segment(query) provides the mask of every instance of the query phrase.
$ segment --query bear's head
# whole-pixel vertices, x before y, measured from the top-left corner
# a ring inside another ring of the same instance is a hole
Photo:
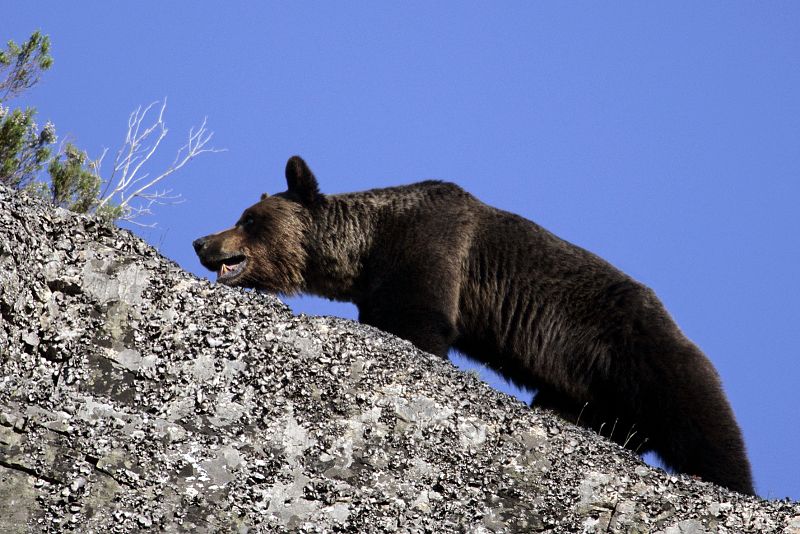
[[[273,293],[292,294],[302,290],[304,282],[303,274],[307,257],[304,241],[310,220],[310,210],[324,201],[316,179],[302,158],[295,156],[288,160],[286,168],[287,191],[272,196],[264,194],[259,202],[245,210],[234,227],[196,240],[193,245],[202,265],[217,273],[217,281],[228,285],[260,289]]]

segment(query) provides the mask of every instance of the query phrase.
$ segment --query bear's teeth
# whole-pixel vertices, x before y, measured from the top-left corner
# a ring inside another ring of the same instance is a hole
[[[226,264],[222,264],[220,269],[219,274],[222,275],[226,274],[229,269]]]

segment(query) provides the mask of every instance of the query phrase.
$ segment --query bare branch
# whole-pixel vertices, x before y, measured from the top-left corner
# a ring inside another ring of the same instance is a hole
[[[207,118],[204,118],[199,128],[190,128],[187,142],[179,148],[173,161],[166,169],[155,173],[145,170],[168,133],[164,118],[167,102],[165,97],[162,101],[156,101],[143,108],[140,106],[130,114],[124,143],[117,152],[111,173],[96,208],[100,209],[108,205],[116,205],[121,211],[120,219],[142,226],[150,226],[133,221],[139,217],[152,214],[151,208],[155,205],[174,204],[182,201],[180,195],[171,195],[171,189],[158,191],[154,189],[158,184],[187,165],[191,160],[203,153],[222,152],[226,150],[207,147],[214,134],[207,129]],[[151,124],[146,122],[149,112],[160,103],[158,115]],[[96,170],[99,174],[99,168],[106,151],[97,161]]]
[[[133,192],[121,205],[127,205],[129,201],[139,196],[146,190],[152,187],[170,175],[184,167],[187,163],[202,153],[225,151],[222,149],[204,148],[211,138],[213,134],[206,129],[206,119],[195,133],[193,128],[190,130],[188,143],[178,150],[176,157],[171,166],[151,180]],[[152,152],[144,160],[148,160]]]

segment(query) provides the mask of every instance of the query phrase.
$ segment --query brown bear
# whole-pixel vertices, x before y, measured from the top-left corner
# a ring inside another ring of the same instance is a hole
[[[538,391],[533,404],[553,410],[568,420],[593,428],[636,452],[655,451],[668,466],[743,493],[755,494],[743,439],[712,363],[683,335],[652,290],[634,280],[594,254],[562,240],[529,220],[484,204],[454,184],[437,181],[340,195],[322,195],[316,179],[302,158],[292,157],[286,165],[287,191],[269,196],[245,210],[233,228],[195,240],[193,244],[203,266],[218,273],[218,282],[284,294],[307,293],[357,304],[360,321],[412,341],[419,348],[445,358],[450,346],[495,369],[512,382]]]

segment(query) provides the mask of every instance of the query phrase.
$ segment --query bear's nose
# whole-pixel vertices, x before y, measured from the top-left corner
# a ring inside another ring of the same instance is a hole
[[[193,243],[193,246],[195,250],[198,254],[202,251],[205,246],[207,242],[207,238],[205,237],[204,237],[196,239]]]

